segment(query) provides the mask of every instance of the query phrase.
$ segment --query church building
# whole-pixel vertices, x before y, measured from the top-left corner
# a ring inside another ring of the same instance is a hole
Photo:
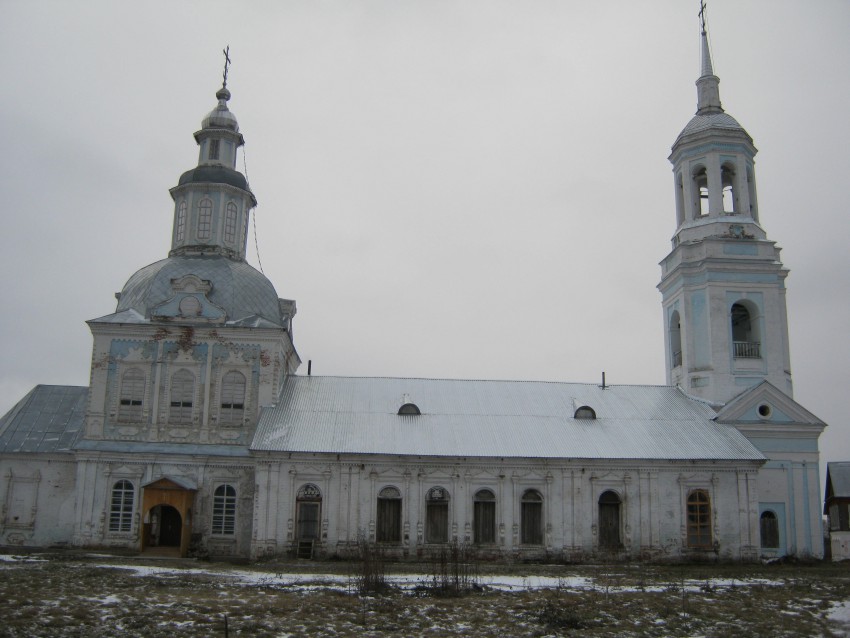
[[[775,242],[767,238],[758,204],[753,139],[722,107],[703,25],[697,111],[673,143],[671,156],[676,224],[670,253],[661,261],[661,290],[665,336],[666,386],[638,386],[549,382],[315,376],[301,372],[293,335],[296,301],[280,298],[271,281],[245,261],[249,216],[258,201],[235,163],[243,141],[225,82],[196,134],[198,161],[170,190],[174,205],[169,255],[133,273],[118,295],[114,313],[88,321],[93,340],[89,387],[37,386],[0,420],[0,545],[28,547],[74,546],[250,558],[290,555],[306,557],[350,556],[362,540],[382,546],[390,555],[414,559],[454,541],[467,545],[487,559],[754,560],[767,557],[823,555],[818,438],[826,425],[792,398],[784,268]]]

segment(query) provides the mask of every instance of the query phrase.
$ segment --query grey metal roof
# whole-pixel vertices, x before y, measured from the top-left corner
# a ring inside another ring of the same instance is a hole
[[[0,453],[9,452],[50,453],[69,452],[83,431],[88,388],[73,386],[38,385],[5,415],[0,420]]]
[[[151,310],[174,296],[171,280],[192,274],[212,283],[212,288],[207,296],[211,302],[225,310],[228,324],[239,323],[249,319],[249,326],[256,316],[276,326],[283,326],[277,294],[271,282],[261,273],[245,262],[217,256],[173,256],[146,266],[130,277],[123,289],[115,315],[132,309],[149,320]],[[101,320],[110,320],[108,315]]]
[[[193,168],[183,173],[179,179],[178,185],[183,185],[189,183],[221,183],[230,185],[246,191],[250,191],[246,179],[243,174],[235,170],[225,166],[211,165],[205,165]]]
[[[850,498],[850,462],[831,462],[827,464],[827,479],[832,488],[832,496],[838,498]]]
[[[591,384],[426,379],[289,376],[277,406],[263,410],[251,449],[264,451],[445,456],[567,458],[764,460],[762,454],[734,427],[713,422],[714,411],[706,404],[688,397],[676,388],[664,386],[610,386],[604,389]],[[576,407],[591,406],[597,414],[596,420],[573,419]],[[406,402],[418,405],[421,416],[400,416],[397,409]]]

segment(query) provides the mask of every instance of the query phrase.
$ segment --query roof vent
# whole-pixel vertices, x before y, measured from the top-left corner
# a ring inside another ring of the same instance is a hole
[[[597,419],[595,411],[590,407],[585,405],[577,408],[574,414],[574,419]]]
[[[400,407],[398,411],[398,415],[420,415],[421,411],[416,404],[410,402],[406,402]]]

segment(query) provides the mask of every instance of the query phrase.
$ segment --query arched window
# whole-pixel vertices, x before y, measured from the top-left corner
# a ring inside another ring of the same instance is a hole
[[[181,201],[178,207],[176,223],[176,242],[183,242],[185,235],[187,205],[185,201]]]
[[[621,502],[617,493],[613,491],[609,490],[601,494],[598,501],[598,521],[599,547],[605,549],[615,549],[621,547],[620,530],[620,514]]]
[[[210,139],[209,142],[209,152],[208,156],[210,160],[219,160],[220,140],[216,139]]]
[[[491,544],[496,542],[496,501],[494,493],[488,489],[481,489],[474,494],[474,507],[473,516],[474,520],[473,531],[473,542],[476,544]]]
[[[237,218],[237,207],[233,202],[229,202],[226,207],[224,230],[224,240],[228,243],[234,243],[236,238]]]
[[[231,535],[235,534],[236,507],[236,491],[234,487],[228,484],[222,484],[215,489],[213,500],[212,527],[212,534],[221,535]]]
[[[449,494],[443,487],[434,487],[429,490],[426,496],[426,522],[425,539],[427,543],[444,543],[448,541],[448,532]]]
[[[744,303],[734,303],[731,308],[730,315],[734,354],[734,358],[760,358],[760,343],[757,334],[757,325],[748,308]]]
[[[522,495],[521,506],[521,543],[527,545],[543,545],[543,499],[540,493],[535,490],[528,490]]]
[[[320,515],[322,499],[321,492],[317,486],[313,484],[305,484],[298,490],[296,498],[296,532],[298,540],[320,540]]]
[[[687,543],[688,547],[707,548],[712,546],[711,519],[711,506],[708,492],[704,490],[695,490],[688,495],[687,504]]]
[[[145,376],[143,372],[137,368],[131,368],[124,372],[121,381],[118,416],[118,421],[129,422],[136,422],[141,420],[144,396],[145,392]]]
[[[671,358],[671,367],[675,368],[682,365],[682,356],[681,333],[680,316],[678,312],[674,310],[670,317],[669,330],[669,338]]]
[[[211,236],[212,200],[205,198],[200,201],[198,205],[198,217],[197,236],[199,240],[208,240]]]
[[[377,521],[376,538],[377,542],[401,542],[401,526],[402,504],[401,494],[397,488],[393,487],[385,487],[379,492],[377,503]]]
[[[760,517],[760,529],[761,547],[767,549],[775,549],[779,548],[779,527],[777,515],[772,511],[768,510],[762,513]]]
[[[676,201],[677,228],[685,221],[685,214],[684,191],[683,180],[681,172],[678,172],[675,177]]]
[[[132,518],[134,502],[134,488],[132,483],[127,480],[120,480],[113,485],[111,496],[111,502],[109,518],[109,532],[130,532],[132,529]]]
[[[707,172],[705,167],[701,166],[696,168],[692,178],[692,191],[695,198],[693,205],[694,209],[694,217],[699,217],[709,215],[709,197]]]
[[[191,423],[192,419],[193,399],[194,395],[195,377],[189,370],[181,369],[172,376],[170,390],[170,401],[169,420],[174,423]]]
[[[723,210],[726,214],[738,213],[737,180],[734,166],[730,164],[722,164],[721,169],[722,194]]]
[[[227,424],[241,424],[244,417],[244,408],[246,384],[246,379],[244,375],[237,371],[231,371],[224,375],[222,379],[221,400],[220,423]]]
[[[746,173],[747,186],[749,198],[749,215],[756,221],[758,221],[758,208],[757,204],[755,183],[752,166],[747,166]]]

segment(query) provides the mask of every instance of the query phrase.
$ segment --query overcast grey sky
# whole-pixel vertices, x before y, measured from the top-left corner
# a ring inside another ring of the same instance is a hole
[[[168,190],[198,159],[192,134],[215,103],[225,44],[231,46],[230,103],[246,138],[248,178],[260,203],[256,213],[260,259],[281,297],[297,299],[296,348],[315,374],[598,381],[604,369],[610,383],[663,384],[664,360],[658,262],[667,254],[676,224],[669,147],[695,111],[699,51],[697,1],[608,2],[463,0],[150,2],[2,0],[0,30],[3,219],[0,414],[37,383],[87,385],[91,342],[85,321],[114,311],[114,295],[134,271],[167,255],[173,209]],[[850,459],[850,438],[841,397],[847,391],[850,354],[850,216],[847,193],[850,170],[850,2],[712,0],[708,6],[709,32],[724,106],[755,138],[760,216],[769,237],[781,244],[786,267],[795,398],[831,425],[821,442],[825,460]]]

